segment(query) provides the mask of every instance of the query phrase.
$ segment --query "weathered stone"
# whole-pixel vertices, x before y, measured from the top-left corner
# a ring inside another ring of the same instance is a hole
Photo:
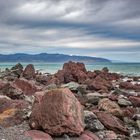
[[[98,120],[96,115],[92,112],[88,111],[84,111],[85,116],[85,120],[86,128],[87,129],[93,132],[100,131],[98,130],[103,130],[104,128],[104,127],[100,121]]]
[[[2,126],[7,127],[15,125],[20,123],[25,119],[26,119],[27,116],[26,116],[29,110],[30,105],[29,104],[29,103],[23,100],[12,100],[9,98],[5,96],[0,96],[0,121],[1,119],[0,123]]]
[[[140,91],[140,84],[133,84],[130,82],[121,82],[120,84],[120,88],[131,90]]]
[[[84,64],[82,63],[77,63],[70,61],[69,62],[64,64],[63,67],[63,69],[58,71],[55,75],[56,77],[57,78],[58,78],[61,83],[68,83],[73,81],[74,82],[83,83],[87,78],[86,69]]]
[[[8,83],[2,80],[0,80],[0,90],[2,90]]]
[[[108,93],[108,90],[112,89],[112,86],[111,81],[109,81],[99,76],[95,76],[97,77],[93,80],[86,81],[86,82],[88,89],[97,91],[101,91],[103,93]]]
[[[104,110],[110,113],[111,113],[116,116],[122,116],[123,113],[121,109],[117,103],[108,99],[109,98],[105,98],[101,100],[100,101],[98,105],[98,106],[100,110]]]
[[[131,102],[126,99],[122,98],[119,98],[118,100],[118,104],[121,106],[131,106],[133,104]]]
[[[100,100],[101,99],[109,96],[105,94],[101,94],[96,92],[94,93],[89,93],[85,95],[87,99],[87,102],[92,104],[97,105]]]
[[[136,112],[136,108],[135,108],[128,106],[129,107],[125,107],[123,110],[122,108],[123,113],[123,117],[127,117],[132,118]]]
[[[47,83],[50,79],[50,77],[44,74],[40,75],[37,75],[36,77],[36,81],[44,85],[47,85]]]
[[[106,67],[105,66],[102,70],[103,73],[108,73],[109,71],[110,70]]]
[[[31,79],[35,77],[35,70],[34,65],[30,64],[28,65],[27,65],[23,72],[23,77],[25,77],[27,79]]]
[[[103,125],[104,123],[104,126],[111,130],[115,131],[117,133],[128,135],[129,133],[127,129],[124,125],[122,121],[116,117],[106,112],[96,112],[96,114],[98,118],[101,122]]]
[[[130,96],[129,98],[130,102],[134,105],[132,106],[139,107],[140,107],[140,97]]]
[[[38,92],[38,90],[34,83],[32,83],[24,79],[16,79],[13,83],[13,87],[17,88],[15,89],[19,89],[24,93],[22,94],[29,95],[33,95],[37,90]]]
[[[64,88],[68,88],[72,91],[77,91],[79,86],[80,86],[78,83],[74,82],[69,82],[71,83],[64,84],[60,87]]]
[[[66,88],[61,88],[59,89],[51,90],[46,93],[42,98],[42,99],[40,103],[35,103],[33,107],[33,109],[30,120],[30,124],[33,129],[39,129],[41,128],[48,133],[54,135],[60,135],[64,134],[75,135],[80,135],[84,128],[83,117],[83,113],[82,108],[79,102],[70,90]]]
[[[11,98],[12,99],[22,99],[23,97],[23,92],[19,89],[15,88],[12,83],[8,83],[4,85],[1,90],[1,94],[4,95],[5,95]]]
[[[19,78],[23,71],[23,66],[19,63],[17,64],[11,68],[11,73],[13,73],[16,77],[16,74]]]
[[[51,136],[48,134],[41,131],[35,130],[28,130],[30,131],[26,131],[25,134],[24,132],[25,136],[31,137],[32,139],[33,140],[53,140]]]

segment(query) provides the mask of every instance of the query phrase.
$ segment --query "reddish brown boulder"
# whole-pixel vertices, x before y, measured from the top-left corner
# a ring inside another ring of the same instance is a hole
[[[9,98],[5,96],[0,96],[0,113],[1,113],[8,109],[13,108],[20,109],[21,110],[27,108],[28,108],[29,105],[26,101],[22,100],[12,100]]]
[[[99,76],[98,75],[95,79],[91,80],[87,80],[86,83],[88,87],[88,89],[98,91],[105,92],[103,93],[110,91],[108,90],[112,89],[112,85],[111,81],[108,81]]]
[[[22,123],[26,117],[26,115],[25,115],[28,111],[27,112],[29,105],[26,101],[20,100],[12,100],[4,96],[2,97],[1,95],[0,102],[0,125],[4,127],[8,127],[16,125]]]
[[[62,83],[68,83],[72,81],[80,83],[83,83],[87,78],[86,69],[84,64],[82,63],[76,63],[71,61],[67,63],[66,62],[63,66],[63,69],[59,71],[55,74],[56,78],[58,78],[61,84]]]
[[[30,119],[30,126],[34,129],[39,129],[41,128],[46,132],[52,135],[60,135],[64,134],[75,135],[80,135],[84,128],[83,117],[83,111],[82,107],[79,102],[70,90],[66,88],[61,88],[59,89],[51,90],[46,93],[42,98],[42,101],[34,104],[32,112]]]
[[[37,75],[36,77],[36,81],[44,85],[46,85],[48,81],[49,79],[50,81],[50,77],[46,75]]]
[[[34,65],[30,64],[28,65],[27,65],[23,72],[23,77],[25,77],[27,79],[31,79],[35,77],[35,70]]]
[[[6,85],[7,87],[8,83],[2,80],[0,80],[0,90],[2,90]]]
[[[123,109],[123,116],[126,117],[132,118],[134,115],[135,113],[136,115],[136,108],[130,107],[129,106]]]
[[[100,140],[95,134],[89,131],[84,131],[84,132],[80,137],[80,138],[76,140]]]
[[[123,115],[123,113],[121,109],[117,103],[108,99],[109,98],[105,98],[101,100],[100,101],[98,105],[99,109],[106,111],[116,116],[120,116],[119,117]]]
[[[15,89],[19,89],[24,93],[22,94],[28,95],[32,95],[37,91],[38,91],[37,87],[33,84],[35,83],[32,83],[24,79],[16,79],[13,83],[13,87],[17,88]]]
[[[2,95],[5,95],[11,98],[12,99],[20,99],[24,96],[22,96],[23,92],[19,89],[15,88],[12,83],[7,83],[0,89],[2,90],[0,90]]]
[[[32,139],[33,140],[53,140],[51,136],[48,134],[41,131],[35,130],[28,130],[30,131],[26,131],[25,134],[24,132],[25,136],[31,137]]]
[[[47,85],[54,84],[59,85],[60,84],[60,80],[56,77],[55,76],[51,76],[47,83]]]
[[[84,64],[82,63],[77,62],[77,63],[70,61],[69,62],[64,64],[63,67],[64,70],[70,70],[72,73],[72,70],[76,71],[74,70],[79,70],[85,72],[86,72],[86,69]]]
[[[89,71],[88,70],[87,75],[89,79],[93,79],[98,75],[94,72]]]
[[[134,105],[132,106],[139,107],[140,107],[140,97],[132,96],[129,97],[130,102]]]
[[[121,87],[119,88],[128,89],[126,90],[131,90],[140,91],[140,84],[133,84],[130,82],[121,82],[119,86]]]
[[[65,74],[63,70],[58,70],[58,71],[55,75],[56,78],[59,79],[60,83],[64,83],[65,82],[64,75]],[[72,78],[72,80],[73,80],[73,79]]]
[[[122,121],[116,117],[106,112],[95,112],[98,118],[102,123],[103,125],[104,123],[104,126],[111,130],[115,131],[117,133],[122,134],[129,135],[129,133],[127,129],[124,125]]]

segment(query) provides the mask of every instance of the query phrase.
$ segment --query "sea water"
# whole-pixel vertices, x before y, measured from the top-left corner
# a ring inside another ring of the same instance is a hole
[[[140,63],[105,63],[101,62],[99,63],[95,63],[85,64],[87,69],[88,70],[92,71],[96,70],[100,70],[104,67],[108,67],[111,72],[114,72],[119,73],[124,75],[135,76],[140,76]],[[53,63],[37,62],[31,62],[31,64],[34,64],[36,70],[37,70],[44,73],[49,73],[53,74],[59,70],[62,69],[63,65],[63,63]],[[0,63],[0,69],[1,71],[5,69],[6,68],[10,68],[16,64],[16,62],[9,62],[7,63]],[[25,66],[30,63],[28,62],[29,63],[22,62],[24,63],[20,63],[25,67]]]

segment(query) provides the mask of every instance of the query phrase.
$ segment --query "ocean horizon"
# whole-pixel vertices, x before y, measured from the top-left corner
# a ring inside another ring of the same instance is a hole
[[[140,76],[140,63],[124,62],[114,62],[110,63],[104,62],[96,63],[97,62],[93,63],[90,63],[86,64],[85,62],[86,69],[92,71],[96,70],[100,70],[105,67],[107,67],[111,73],[112,72],[118,73],[120,74],[130,76]],[[57,71],[62,69],[64,63],[57,63],[35,62],[21,62],[21,63],[24,67],[29,64],[33,64],[36,70],[43,73],[48,73],[53,74],[57,72]],[[2,71],[6,69],[4,68],[9,68],[9,69],[13,66],[19,62],[0,62],[0,70]]]

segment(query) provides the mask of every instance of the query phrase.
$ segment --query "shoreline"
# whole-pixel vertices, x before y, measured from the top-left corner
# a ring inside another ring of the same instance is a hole
[[[90,71],[86,69],[85,65],[82,63],[69,61],[63,65],[62,69],[58,70],[55,74],[43,73],[37,72],[32,64],[28,64],[25,68],[19,63],[1,73],[0,78],[0,104],[3,103],[0,107],[0,128],[0,139],[12,140],[13,139],[23,140],[33,138],[33,139],[46,138],[46,140],[84,140],[89,139],[94,140],[108,140],[118,139],[116,140],[133,139],[138,140],[140,137],[140,76],[136,77],[136,76],[131,77],[122,75],[117,73],[111,73],[107,67],[105,67],[101,70]]]
[[[116,73],[126,76],[140,76],[140,63],[110,63],[112,64],[108,63],[94,63],[90,64],[85,64],[86,69],[90,71],[98,70],[102,70],[102,68],[107,67],[109,68],[110,72],[115,73]],[[39,63],[33,62],[35,63],[31,63],[34,65],[35,69],[43,73],[49,73],[53,74],[57,72],[60,69],[62,69],[64,63],[48,63],[42,62],[44,63]],[[0,63],[1,72],[2,71],[6,70],[5,69],[5,68],[9,68],[9,70],[12,66],[18,64],[15,62],[13,63]],[[24,63],[21,64],[25,67],[30,63],[28,62]]]

